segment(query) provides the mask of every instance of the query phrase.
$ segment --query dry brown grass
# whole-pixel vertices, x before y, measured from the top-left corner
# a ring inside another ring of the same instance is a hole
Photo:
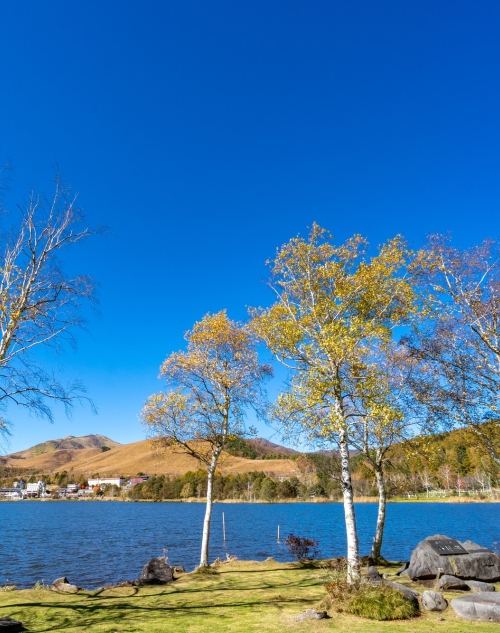
[[[59,450],[22,459],[5,458],[6,465],[27,470],[48,473],[64,470],[86,474],[97,473],[101,476],[131,476],[141,472],[155,474],[181,475],[188,471],[194,471],[201,467],[199,462],[192,457],[171,447],[160,453],[153,448],[149,440],[142,441],[115,447],[103,453],[100,448],[94,448],[75,450]],[[261,470],[267,474],[290,477],[299,470],[295,462],[287,459],[265,460],[253,460],[226,455],[220,462],[219,471],[223,474],[235,474]]]

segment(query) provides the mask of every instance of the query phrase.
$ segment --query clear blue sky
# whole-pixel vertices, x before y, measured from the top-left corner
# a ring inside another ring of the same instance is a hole
[[[466,245],[500,233],[500,4],[497,0],[366,1],[156,1],[72,2],[27,0],[2,4],[0,23],[0,157],[12,157],[15,181],[9,207],[31,186],[48,190],[56,161],[77,191],[92,223],[111,225],[113,234],[81,249],[70,265],[100,281],[101,318],[90,320],[91,335],[80,335],[78,352],[58,360],[67,377],[81,377],[100,411],[96,417],[86,408],[78,409],[70,422],[58,411],[53,427],[11,407],[7,415],[14,425],[10,450],[18,450],[49,438],[98,432],[124,443],[144,438],[137,416],[146,397],[159,388],[158,367],[167,354],[183,346],[183,332],[207,312],[227,308],[233,318],[244,318],[247,305],[266,304],[271,298],[261,280],[266,276],[265,261],[280,245],[315,221],[330,229],[339,240],[359,231],[376,244],[400,231],[417,247],[428,232],[452,232],[458,244]]]

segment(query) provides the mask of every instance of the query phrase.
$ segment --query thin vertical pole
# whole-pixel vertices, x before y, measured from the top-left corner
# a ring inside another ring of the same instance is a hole
[[[222,512],[222,519],[223,533],[223,537],[224,543],[226,540],[226,536],[225,523],[225,519],[224,512]]]
[[[280,527],[278,524],[277,535],[277,541],[280,542]]]

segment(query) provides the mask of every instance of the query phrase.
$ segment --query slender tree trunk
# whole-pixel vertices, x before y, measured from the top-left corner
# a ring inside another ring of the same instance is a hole
[[[341,463],[341,482],[343,494],[345,520],[347,540],[347,580],[349,584],[353,584],[358,581],[360,577],[359,562],[359,547],[354,506],[350,459],[349,452],[347,431],[343,430],[339,432],[339,443]]]
[[[208,470],[207,497],[206,509],[203,527],[202,544],[201,548],[200,567],[208,567],[209,563],[208,561],[209,551],[210,527],[211,523],[213,500],[213,478],[217,464],[218,454],[213,454],[211,462]]]
[[[379,496],[378,514],[377,517],[376,529],[370,556],[375,564],[379,562],[381,555],[382,542],[386,516],[386,505],[387,501],[385,481],[382,464],[378,462],[375,467],[375,473]]]

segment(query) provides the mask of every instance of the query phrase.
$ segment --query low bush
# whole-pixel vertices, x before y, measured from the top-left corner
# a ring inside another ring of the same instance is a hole
[[[298,537],[291,533],[285,540],[285,546],[292,557],[299,561],[311,561],[318,557],[319,551],[318,547],[319,543],[317,540],[304,537]]]
[[[369,583],[363,583],[350,597],[347,603],[346,611],[354,615],[365,618],[375,620],[402,620],[414,617],[418,614],[418,610],[415,604],[409,600],[398,590],[386,585],[372,585]]]
[[[368,582],[362,582],[358,584],[347,584],[346,563],[345,559],[334,559],[325,568],[330,577],[330,582],[324,585],[327,595],[319,605],[324,609],[332,609],[340,613],[347,613],[371,620],[403,620],[418,616],[418,606],[393,587],[382,584],[372,584]]]
[[[45,584],[43,580],[42,581],[38,581],[34,584],[33,589],[33,590],[37,591],[49,589],[48,585]]]
[[[342,611],[342,606],[351,594],[357,590],[357,586],[352,584],[347,583],[347,562],[345,558],[337,558],[330,561],[326,564],[325,568],[331,581],[324,585],[327,592],[327,598],[323,606],[327,609],[333,607],[338,611]]]

